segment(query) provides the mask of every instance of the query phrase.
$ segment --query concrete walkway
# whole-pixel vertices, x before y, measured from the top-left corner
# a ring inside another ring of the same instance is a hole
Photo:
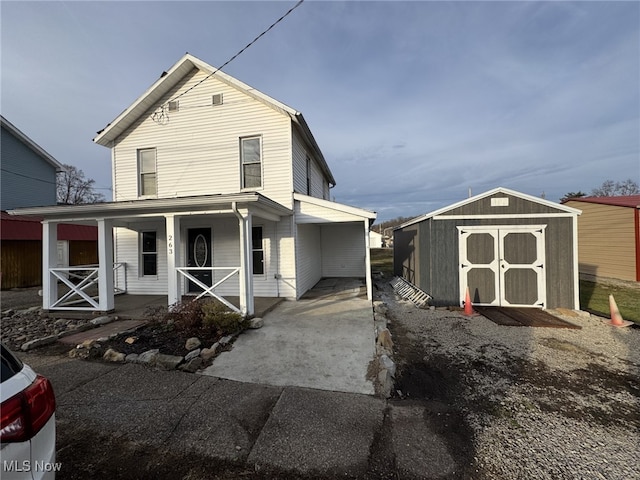
[[[359,286],[333,282],[329,279],[322,282],[311,293],[310,298],[281,303],[264,317],[264,327],[256,330],[245,331],[235,342],[231,351],[220,354],[211,366],[202,372],[205,375],[239,381],[276,386],[294,386],[349,393],[374,394],[373,383],[366,378],[368,365],[373,360],[375,336],[371,302],[361,296]]]
[[[256,474],[246,478],[421,478],[455,478],[456,461],[452,456],[445,440],[433,427],[427,409],[411,403],[389,403],[373,396],[291,387],[280,387],[236,382],[207,376],[152,369],[133,364],[110,364],[84,361],[39,352],[19,355],[37,371],[51,380],[56,394],[57,458],[63,465],[58,478],[150,478],[148,468],[168,462],[180,465],[178,476],[164,475],[159,478],[239,478],[235,475],[217,476],[218,469],[225,465],[238,466]],[[204,475],[189,474],[194,465],[205,465],[208,473]],[[261,475],[265,468],[273,474]],[[129,463],[116,468],[128,459]]]

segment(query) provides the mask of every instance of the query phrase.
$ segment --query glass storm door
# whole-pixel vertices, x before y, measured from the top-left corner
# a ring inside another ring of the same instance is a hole
[[[212,267],[212,236],[210,228],[189,228],[187,234],[187,267]],[[207,286],[212,286],[212,270],[189,270],[189,274]],[[198,293],[204,290],[190,279],[188,282],[188,292],[193,293]]]
[[[468,286],[472,304],[490,306],[519,306],[544,308],[546,304],[546,289],[544,263],[545,259],[544,226],[502,226],[498,227],[458,227],[460,235],[459,240],[460,296],[461,306]]]

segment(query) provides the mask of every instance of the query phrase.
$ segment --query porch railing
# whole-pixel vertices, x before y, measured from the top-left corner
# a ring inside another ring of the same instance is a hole
[[[69,310],[92,311],[99,310],[99,297],[98,286],[99,278],[98,273],[99,269],[98,265],[81,265],[77,266],[49,268],[49,273],[55,277],[56,284],[58,280],[69,289],[66,292],[58,290],[59,297],[48,306],[44,307],[49,310]],[[114,294],[121,294],[126,293],[126,262],[118,262],[113,265],[114,273]],[[120,271],[122,273],[124,285],[121,285],[118,279]]]
[[[175,270],[185,278],[192,282],[203,290],[196,298],[197,299],[204,297],[206,295],[210,296],[218,300],[232,310],[240,314],[240,309],[215,292],[216,288],[229,279],[240,272],[240,267],[177,267]],[[208,271],[212,273],[212,279],[215,271],[222,271],[224,270],[231,271],[220,280],[210,286],[207,285],[199,279],[189,272]]]

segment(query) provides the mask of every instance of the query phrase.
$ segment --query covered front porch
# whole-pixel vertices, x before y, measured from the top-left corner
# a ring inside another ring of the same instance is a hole
[[[248,316],[256,313],[256,283],[268,296],[281,297],[278,282],[283,282],[286,288],[288,277],[280,273],[277,241],[285,235],[293,212],[257,193],[244,193],[168,199],[154,199],[86,205],[77,205],[21,209],[20,214],[43,215],[43,309],[48,311],[117,312],[122,298],[153,296],[161,297],[168,306],[188,298],[215,298],[232,310]],[[98,265],[57,267],[57,224],[61,222],[98,225]]]
[[[123,294],[115,296],[114,303],[114,308],[112,313],[122,320],[143,320],[148,318],[148,314],[151,310],[168,306],[168,297],[165,295],[137,295]],[[279,303],[285,300],[284,298],[266,297],[254,297],[254,316],[261,317],[270,311]],[[49,312],[49,316],[55,318],[94,318],[98,313],[93,311],[63,310],[55,310]],[[238,307],[239,307],[239,297],[234,297],[230,296],[225,299]],[[184,302],[195,297],[183,297]]]

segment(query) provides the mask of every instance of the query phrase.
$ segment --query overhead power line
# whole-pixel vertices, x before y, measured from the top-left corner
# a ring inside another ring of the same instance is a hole
[[[304,0],[299,0],[299,1],[265,30],[257,36],[222,65],[209,74],[204,78],[183,92],[164,103],[152,116],[152,119],[158,123],[163,123],[168,120],[168,115],[166,111],[168,103],[172,102],[177,100],[203,83],[225,67],[239,56],[290,14],[304,2]]]

